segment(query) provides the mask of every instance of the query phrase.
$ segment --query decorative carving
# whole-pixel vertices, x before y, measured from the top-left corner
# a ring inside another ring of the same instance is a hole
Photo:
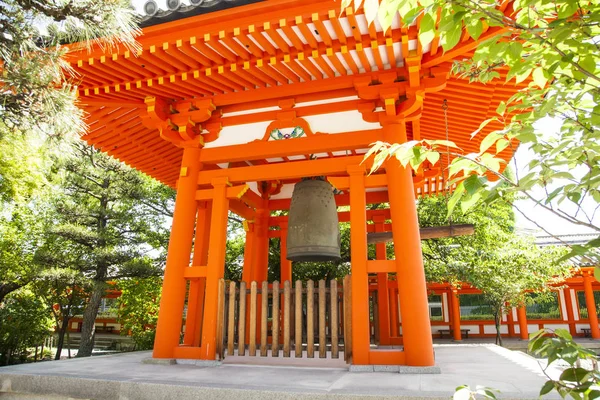
[[[201,124],[210,119],[216,109],[211,99],[201,99],[180,103],[175,105],[167,103],[164,99],[153,97],[148,97],[144,100],[147,106],[147,115],[142,117],[143,124],[150,128],[158,130],[161,137],[179,147],[199,146],[203,146],[205,142],[209,142],[217,139],[221,129],[221,123],[210,123],[203,127]]]
[[[294,128],[293,129],[291,133],[284,133],[279,129],[277,128],[271,131],[270,136],[271,139],[275,140],[290,139],[305,136],[305,133],[303,128],[299,126],[298,126]]]
[[[449,75],[449,69],[438,67],[427,70],[425,76],[421,76],[420,66],[412,58],[407,58],[407,64],[408,80],[404,77],[400,78],[395,72],[378,74],[376,81],[371,77],[357,78],[354,83],[358,96],[365,101],[359,108],[364,120],[368,122],[374,122],[385,123],[399,120],[410,121],[420,118],[425,94],[442,90],[445,86]],[[378,108],[384,108],[380,112]]]

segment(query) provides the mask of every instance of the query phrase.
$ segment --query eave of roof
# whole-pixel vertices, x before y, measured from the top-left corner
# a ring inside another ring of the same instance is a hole
[[[171,101],[208,98],[225,113],[268,106],[277,106],[278,96],[292,98],[304,93],[310,85],[313,97],[324,91],[323,86],[336,87],[338,91],[351,91],[355,97],[354,81],[358,77],[375,79],[380,74],[396,74],[398,82],[406,77],[405,57],[418,46],[416,26],[401,31],[398,20],[388,33],[375,26],[367,27],[362,11],[339,17],[339,3],[331,0],[269,0],[222,11],[180,19],[144,28],[140,41],[143,51],[136,55],[122,49],[108,53],[97,48],[92,54],[72,54],[69,60],[81,77],[79,88],[80,98],[90,116],[90,130],[84,139],[112,155],[172,186],[177,179],[181,150],[160,137],[157,131],[145,127],[141,119],[147,110],[143,100],[149,95]],[[498,129],[499,125],[489,124],[476,140],[469,140],[468,135],[477,128],[482,120],[492,117],[499,103],[506,100],[528,83],[505,85],[502,78],[488,85],[472,84],[457,78],[451,78],[443,91],[426,95],[420,127],[420,138],[445,139],[441,106],[443,99],[448,98],[450,139],[455,141],[467,152],[477,152],[481,138],[492,129]],[[438,41],[432,51],[423,48],[423,78],[440,66],[447,69],[452,57],[468,57],[477,43],[467,36],[453,52],[443,53]],[[508,148],[500,155],[505,159],[512,157],[512,149]],[[436,193],[441,184],[439,179],[433,183]],[[413,125],[407,127],[409,138],[413,136]],[[269,100],[264,100],[266,92],[271,94]],[[224,114],[224,125],[229,116]]]
[[[183,5],[175,10],[167,10],[161,9],[154,15],[147,15],[142,18],[140,22],[140,27],[143,28],[178,20],[214,12],[225,10],[232,8],[264,1],[266,0],[205,0],[196,5]]]

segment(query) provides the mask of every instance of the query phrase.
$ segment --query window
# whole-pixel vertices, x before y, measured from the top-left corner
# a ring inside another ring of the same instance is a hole
[[[109,313],[113,311],[116,302],[116,298],[102,298],[101,303],[99,309],[99,313]]]
[[[494,319],[491,306],[487,303],[482,294],[461,294],[459,297],[461,320],[492,320]]]
[[[428,295],[429,311],[430,321],[443,321],[442,296],[438,295]]]
[[[531,293],[527,294],[528,299],[527,300],[526,311],[527,319],[535,320],[544,319],[561,319],[560,307],[557,292],[551,292],[547,293]]]
[[[588,313],[586,299],[584,291],[577,291],[577,298],[579,306],[579,310],[580,318],[585,319],[589,318]],[[600,303],[600,291],[593,291],[597,315],[600,315],[599,311],[600,311],[599,305]]]

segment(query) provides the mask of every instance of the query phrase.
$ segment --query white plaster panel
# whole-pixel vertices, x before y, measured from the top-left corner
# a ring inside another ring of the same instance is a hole
[[[461,329],[468,329],[470,330],[469,334],[478,334],[480,333],[478,325],[465,325],[461,324]]]
[[[544,324],[544,327],[550,329],[557,329],[559,328],[569,330],[569,325],[567,324]],[[540,330],[539,329],[536,324],[536,327],[534,331]]]
[[[493,325],[484,325],[484,332],[482,333],[489,334],[495,334],[496,332],[495,326]],[[505,325],[501,325],[500,329],[500,333],[503,334],[507,334],[508,332],[508,327]]]
[[[442,293],[442,300],[443,310],[444,322],[449,322],[449,308],[448,303],[449,305],[448,298],[448,294],[446,293]]]
[[[562,289],[558,291],[559,295],[561,310],[562,318],[563,320],[567,320],[568,319],[567,312],[565,297],[564,290]]]
[[[576,321],[580,319],[579,316],[579,311],[577,305],[577,299],[576,294],[574,289],[569,289],[570,291],[571,299],[571,303],[573,311],[574,319]]]
[[[583,333],[582,329],[584,328],[586,329],[590,329],[590,324],[576,324],[576,332],[581,333]]]
[[[436,326],[432,326],[432,333],[439,333],[440,330],[446,330],[450,329],[450,326],[448,325],[434,325]]]

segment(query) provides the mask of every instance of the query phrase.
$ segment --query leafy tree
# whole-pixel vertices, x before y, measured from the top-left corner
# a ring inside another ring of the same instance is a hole
[[[435,164],[448,144],[453,160],[449,169],[450,185],[456,185],[449,212],[461,200],[463,212],[478,202],[491,202],[502,199],[514,205],[514,193],[518,193],[562,219],[600,234],[600,225],[595,215],[600,206],[600,44],[600,3],[591,1],[513,1],[503,12],[498,2],[489,0],[371,0],[364,0],[365,14],[369,23],[377,19],[386,31],[395,15],[399,13],[405,27],[419,19],[419,40],[422,46],[429,45],[437,35],[445,52],[458,45],[464,30],[474,39],[483,39],[471,60],[456,60],[452,71],[459,76],[474,81],[487,82],[505,75],[506,81],[529,82],[527,89],[519,91],[497,109],[497,116],[483,123],[472,136],[476,135],[491,122],[497,127],[482,140],[479,152],[466,154],[453,143],[423,140],[392,147],[380,142],[372,150],[379,154],[378,163],[394,155],[405,165],[409,164],[416,169],[426,160]],[[500,172],[503,161],[497,155],[509,146],[514,148],[519,141],[528,147],[534,156],[527,165],[519,166],[520,174],[510,177]],[[582,246],[573,246],[571,255],[584,255],[593,260],[599,260],[600,237]],[[542,132],[535,124],[547,117],[552,117],[556,132]],[[344,0],[341,7],[362,5],[363,0]],[[490,174],[503,182],[502,189],[487,179]]]
[[[535,245],[532,239],[516,235],[514,231],[514,217],[511,205],[503,202],[497,202],[493,204],[480,206],[471,209],[456,222],[475,224],[475,232],[472,236],[423,240],[423,249],[427,281],[453,283],[458,285],[462,282],[466,282],[481,290],[486,302],[490,305],[496,326],[496,343],[501,345],[500,327],[502,315],[507,309],[507,305],[520,306],[526,304],[528,292],[539,293],[548,292],[552,284],[562,282],[569,272],[568,264],[554,262],[560,255],[562,250],[550,247],[540,248]],[[423,226],[434,226],[443,224],[447,214],[447,199],[443,196],[420,197],[418,207],[420,221]]]
[[[151,349],[153,347],[159,308],[162,285],[162,278],[158,277],[150,277],[148,278],[137,278],[123,279],[118,282],[117,287],[121,291],[121,295],[117,300],[116,309],[119,323],[122,324],[121,334],[131,336],[135,343],[137,350]]]
[[[66,0],[5,0],[0,5],[0,58],[2,73],[0,77],[0,120],[10,129],[28,133],[30,128],[43,129],[51,135],[58,135],[84,130],[80,111],[75,104],[77,75],[62,58],[69,49],[90,48],[95,45],[111,47],[120,43],[130,47],[136,47],[135,37],[138,33],[137,20],[128,0],[95,1],[89,0],[70,1]]]
[[[51,164],[49,156],[53,152],[40,135],[34,133],[24,136],[10,132],[0,121],[0,192],[0,305],[7,294],[25,285],[38,274],[41,266],[36,263],[34,258],[36,250],[44,241],[45,222],[50,215],[48,183],[45,174]]]
[[[54,319],[55,325],[58,331],[58,337],[56,348],[55,360],[60,360],[62,351],[64,344],[65,334],[68,334],[69,321],[83,308],[89,287],[89,283],[81,271],[67,267],[55,267],[44,270],[38,278],[32,283],[35,291],[44,301],[47,305]]]
[[[28,348],[39,345],[45,338],[51,335],[52,321],[46,304],[37,296],[27,289],[21,289],[11,293],[0,307],[0,365],[7,365],[14,362],[21,362],[26,360],[28,355]]]
[[[43,220],[46,213],[30,205],[19,205],[3,203],[6,208],[0,215],[0,306],[8,294],[26,285],[36,277],[42,267],[35,261],[35,255],[38,247],[44,240],[44,231]]]
[[[59,217],[52,231],[56,250],[46,254],[48,264],[66,257],[77,261],[75,267],[91,280],[92,286],[87,304],[84,310],[80,346],[77,357],[91,356],[95,327],[94,323],[107,282],[127,277],[157,276],[162,274],[164,251],[168,233],[165,216],[159,210],[168,203],[173,191],[164,191],[159,183],[82,143],[74,145],[73,155],[62,162],[57,182],[64,192],[62,196],[57,196],[56,209]]]

